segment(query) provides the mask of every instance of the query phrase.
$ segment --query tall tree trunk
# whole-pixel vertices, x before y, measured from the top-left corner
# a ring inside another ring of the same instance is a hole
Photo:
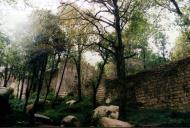
[[[35,72],[36,72],[34,69],[32,74],[32,77],[31,80],[30,80],[30,74],[28,75],[28,84],[27,84],[26,93],[25,93],[25,104],[24,104],[24,108],[23,111],[24,113],[26,113],[26,107],[27,107],[28,101],[30,96],[30,92],[31,92],[34,83],[34,80],[35,80]],[[29,82],[30,81],[30,82]]]
[[[165,46],[166,45],[162,44],[162,56],[164,60],[165,63],[166,61],[166,57],[165,50]]]
[[[97,81],[93,86],[93,106],[95,109],[97,105],[96,104],[96,96],[98,88],[101,82],[104,71],[104,68],[107,62],[108,57],[107,55],[105,59],[104,57],[104,61],[100,68],[100,71],[98,76]]]
[[[41,67],[40,74],[39,83],[38,87],[37,94],[33,107],[33,112],[32,110],[31,117],[35,116],[34,115],[34,114],[37,110],[38,105],[41,92],[43,84],[45,73],[48,59],[48,55],[46,53],[43,57],[43,61],[41,66],[39,67]]]
[[[12,68],[11,67],[9,72],[8,65],[6,65],[5,69],[4,82],[4,87],[7,87],[8,82],[11,76],[11,72]]]
[[[7,85],[7,80],[8,74],[7,76],[8,72],[8,65],[5,66],[4,81],[4,87],[8,86]]]
[[[122,57],[122,52],[119,52],[119,54],[116,61],[117,71],[118,82],[119,88],[118,87],[119,91],[118,89],[119,95],[119,117],[120,119],[124,119],[125,118],[125,114],[126,110],[125,112],[126,108],[125,110],[126,104],[126,95],[127,89],[125,83],[126,83],[125,78],[125,62],[123,58],[122,60],[123,55]]]
[[[64,75],[67,64],[69,56],[70,51],[69,51],[66,56],[63,69],[62,72],[60,81],[57,92],[56,93],[55,102],[57,100],[61,87],[63,80]]]
[[[96,102],[96,93],[97,95],[96,83],[93,83],[93,94],[92,101],[94,110],[95,109],[97,105]]]
[[[25,76],[23,76],[22,81],[21,89],[19,99],[20,101],[22,99],[23,89],[24,88]],[[24,74],[23,73],[23,75],[24,75]]]
[[[77,62],[76,63],[77,74],[78,84],[77,89],[78,87],[78,101],[80,102],[82,99],[81,86],[81,53],[79,53]]]
[[[144,47],[143,49],[143,59],[144,71],[146,68],[146,51]]]
[[[45,103],[47,99],[47,97],[50,91],[51,82],[53,78],[55,69],[55,60],[56,54],[53,56],[51,70],[49,80],[47,86],[47,90],[43,104],[45,105]],[[59,62],[59,59],[58,60]],[[58,64],[57,63],[57,65],[58,65]]]
[[[19,76],[17,88],[17,93],[16,97],[18,100],[19,96],[18,97],[19,94],[19,90],[20,80],[21,82],[20,73]]]
[[[126,108],[125,110],[126,104],[126,93],[125,95],[126,91],[126,84],[125,86],[126,80],[125,82],[126,74],[125,64],[124,51],[124,46],[122,40],[122,32],[120,24],[121,20],[120,22],[119,8],[117,4],[118,4],[118,1],[116,0],[113,1],[114,6],[114,10],[115,10],[114,14],[115,20],[115,29],[117,40],[117,42],[115,52],[116,53],[115,58],[117,70],[117,74],[119,87],[118,89],[119,95],[119,119],[124,119],[125,117],[125,116]]]
[[[32,86],[32,91],[35,92],[36,92],[37,88],[37,86],[39,83],[39,76],[40,66],[39,65],[37,66],[36,67],[34,74],[35,76],[33,77],[37,80],[32,81],[34,82]]]

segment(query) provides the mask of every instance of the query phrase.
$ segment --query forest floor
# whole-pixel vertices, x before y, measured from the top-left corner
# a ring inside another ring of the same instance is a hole
[[[138,127],[190,127],[190,112],[179,112],[168,110],[143,109],[130,109],[128,108],[127,110],[125,122],[126,121]],[[68,115],[73,115],[77,117],[81,122],[81,125],[84,127],[94,126],[97,124],[93,124],[92,120],[91,119],[93,111],[92,105],[91,104],[90,99],[86,98],[82,102],[69,106],[71,105],[66,105],[63,101],[58,104],[53,106],[54,107],[48,106],[47,105],[44,109],[40,109],[37,113],[42,114],[48,117],[53,121],[51,125],[54,126],[60,126],[60,121],[61,123],[62,118]],[[0,117],[0,126],[13,127],[17,127],[38,126],[29,124],[27,119],[26,116],[23,116],[22,109],[23,103],[25,102],[14,99],[11,99],[10,101],[12,109],[12,113],[6,116],[2,117]]]

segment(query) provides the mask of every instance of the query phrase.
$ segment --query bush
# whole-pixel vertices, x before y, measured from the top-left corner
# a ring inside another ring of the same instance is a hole
[[[58,105],[53,108],[44,110],[45,111],[41,111],[41,114],[43,114],[49,117],[53,120],[55,124],[59,125],[63,117],[70,115],[76,116],[81,122],[81,123],[85,125],[82,126],[88,126],[87,123],[88,125],[91,121],[91,116],[93,109],[92,105],[91,104],[91,100],[88,98],[84,97],[83,99],[84,100],[80,102],[72,105],[71,106],[66,104],[65,103],[65,102],[62,103]],[[64,101],[72,100],[70,98],[72,97],[66,97],[63,99],[65,99]]]
[[[23,114],[23,111],[24,101],[21,100],[21,101],[17,99],[10,99],[9,101],[11,109],[12,109],[12,112],[9,114],[4,115],[6,116],[0,116],[0,128],[1,126],[6,127],[4,126],[8,127],[15,126],[19,126],[18,124],[19,120],[20,122],[24,120],[26,120]]]
[[[13,95],[14,89],[12,88],[8,88],[7,90],[9,91],[7,92],[9,96],[9,98],[13,99],[14,97],[14,93]]]
[[[22,112],[23,110],[24,105],[24,101],[22,100],[14,99],[10,99],[10,101],[9,102],[12,109],[14,111]]]
[[[52,89],[51,89],[47,97],[47,101],[48,100],[52,101],[55,100],[55,91]],[[45,96],[44,97],[45,99]]]

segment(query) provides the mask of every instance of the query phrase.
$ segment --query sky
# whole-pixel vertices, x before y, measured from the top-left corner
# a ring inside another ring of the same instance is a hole
[[[10,37],[14,39],[15,37],[15,33],[21,33],[21,34],[27,30],[26,25],[28,21],[28,18],[33,9],[46,9],[50,10],[54,13],[58,12],[57,11],[57,8],[60,4],[60,2],[64,2],[69,0],[67,0],[28,0],[32,6],[32,9],[31,7],[24,4],[23,0],[16,0],[18,1],[17,4],[13,4],[11,5],[4,2],[0,3],[0,14],[1,18],[0,25],[0,30],[5,33]],[[167,47],[168,51],[171,51],[172,47],[174,46],[176,37],[180,34],[179,33],[177,29],[173,24],[175,20],[175,17],[173,13],[163,12],[166,13],[166,16],[162,18],[161,23],[160,23],[163,27],[166,26],[164,31],[167,36],[168,36],[168,42],[169,42]],[[85,58],[93,65],[95,65],[96,62],[100,61],[100,57],[96,54],[98,53],[92,53],[88,52],[86,53],[85,54]],[[85,5],[80,2],[79,1],[80,6],[84,7],[88,7],[85,3]],[[156,52],[157,49],[153,46],[152,46],[155,52]],[[71,2],[75,0],[70,0],[68,1]],[[170,25],[171,25],[171,27],[167,27]]]
[[[16,5],[11,5],[4,3],[0,3],[0,11],[1,19],[2,21],[0,22],[1,26],[0,24],[1,31],[2,31],[9,34],[10,36],[14,36],[13,34],[19,30],[23,25],[27,23],[29,17],[31,12],[32,12],[33,8],[24,4],[23,0],[16,0],[18,1]],[[30,0],[32,1],[31,3],[35,8],[44,9],[49,9],[53,11],[54,12],[56,12],[56,9],[59,4],[59,1],[57,0]]]
[[[33,9],[46,9],[50,10],[54,13],[58,12],[57,11],[57,8],[60,4],[61,0],[30,0],[30,4],[31,4],[33,8],[24,4],[23,0],[16,0],[18,1],[16,5],[9,6],[11,5],[4,3],[0,3],[0,15],[2,18],[1,17],[0,28],[1,32],[5,33],[7,35],[13,39],[18,38],[16,35],[16,33],[20,33],[21,34],[26,31],[27,28],[26,28],[28,20],[28,18],[30,15]],[[91,64],[95,66],[97,62],[101,61],[101,57],[96,53],[86,52],[85,54],[84,52],[85,59]],[[81,2],[80,5],[82,6]]]

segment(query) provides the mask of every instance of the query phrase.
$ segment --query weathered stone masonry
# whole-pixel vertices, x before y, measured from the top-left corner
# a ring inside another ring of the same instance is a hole
[[[176,62],[173,62],[166,65],[161,66],[157,69],[144,71],[132,76],[127,77],[126,81],[127,85],[125,85],[129,88],[129,92],[127,93],[129,98],[134,98],[133,101],[135,101],[135,100],[143,106],[147,108],[166,108],[184,111],[190,111],[190,57],[187,58]],[[106,85],[110,85],[106,87],[109,91],[106,92],[112,92],[112,97],[114,92],[118,92],[114,89],[113,91],[114,86],[116,86],[116,82],[112,80],[108,80],[112,83]],[[106,94],[109,95],[111,94]]]

